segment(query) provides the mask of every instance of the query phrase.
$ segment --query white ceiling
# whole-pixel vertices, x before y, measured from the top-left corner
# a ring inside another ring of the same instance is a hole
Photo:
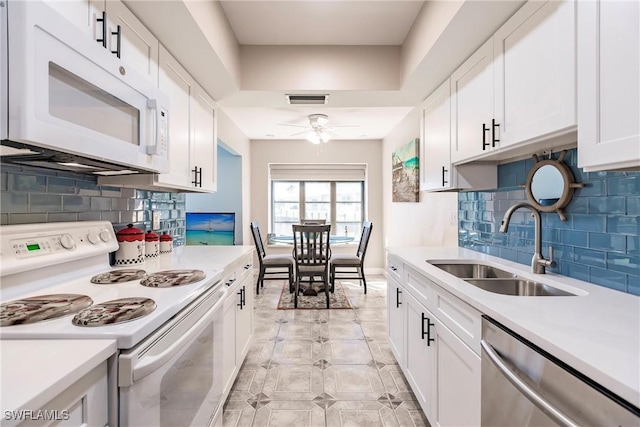
[[[307,107],[287,108],[263,108],[229,107],[224,109],[225,113],[241,128],[248,138],[253,140],[278,139],[305,139],[304,132],[309,129],[308,115],[312,114],[321,113],[328,115],[328,125],[336,135],[334,139],[350,140],[355,139],[382,139],[410,112],[413,107],[378,107],[356,108]]]
[[[228,0],[220,2],[229,23],[240,45],[271,45],[296,46],[313,45],[342,46],[400,46],[405,39],[425,1],[381,0],[290,0],[280,1],[262,0],[256,1]],[[329,125],[337,135],[334,139],[383,139],[413,108],[394,101],[382,106],[365,106],[360,103],[338,102],[336,97],[330,97],[328,105],[312,106],[288,106],[283,95],[288,92],[297,93],[301,91],[277,91],[255,97],[256,93],[237,94],[234,99],[242,101],[233,106],[234,100],[227,99],[223,103],[225,112],[249,139],[304,139],[304,132],[309,123],[308,115],[318,113],[326,114],[329,118]],[[359,96],[346,96],[355,100]]]
[[[405,38],[424,2],[415,0],[409,1],[358,0],[326,1],[315,0],[277,1],[249,1],[228,0],[220,2],[238,41],[242,45],[401,45]]]

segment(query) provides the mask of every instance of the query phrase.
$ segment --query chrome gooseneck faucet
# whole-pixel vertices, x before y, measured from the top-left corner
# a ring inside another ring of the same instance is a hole
[[[546,267],[556,268],[556,263],[553,259],[553,248],[549,246],[549,258],[548,260],[543,257],[541,247],[542,243],[541,228],[541,216],[538,210],[530,204],[525,202],[520,202],[512,206],[506,211],[500,227],[500,232],[505,233],[507,232],[510,220],[512,215],[517,209],[526,208],[532,212],[535,220],[535,252],[532,259],[532,272],[538,274],[545,274]]]

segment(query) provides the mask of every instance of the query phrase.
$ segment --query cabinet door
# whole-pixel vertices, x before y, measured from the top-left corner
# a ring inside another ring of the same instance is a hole
[[[451,142],[450,79],[448,79],[429,96],[424,104],[421,127],[422,133],[420,159],[421,163],[420,168],[420,191],[447,188],[452,187],[451,178]]]
[[[495,118],[499,128],[500,148],[535,138],[566,133],[576,127],[575,54],[575,3],[571,0],[559,1],[529,1],[502,27],[493,35],[494,62]]]
[[[608,1],[580,1],[577,6],[578,26],[578,166],[587,171],[636,168],[640,166],[640,3],[636,1]]]
[[[451,150],[451,158],[453,163],[462,162],[497,148],[499,144],[493,143],[492,132],[493,104],[493,44],[491,38],[451,75],[451,135],[452,139]]]
[[[103,30],[107,31],[106,23],[96,21],[102,18],[102,13],[105,9],[105,0],[56,0],[54,1],[48,1],[47,4],[65,17],[68,21],[81,30],[89,37],[97,41],[102,38]]]
[[[217,165],[217,151],[216,110],[215,101],[198,85],[196,85],[195,98],[193,113],[194,117],[194,154],[192,168],[198,168],[201,172],[200,181],[202,190],[216,191]]]
[[[238,367],[241,366],[251,344],[252,330],[253,296],[250,277],[248,277],[239,285],[237,293],[241,293],[241,295],[237,295],[237,302],[240,303],[240,297],[242,297],[242,306],[236,304],[236,363]]]
[[[224,309],[224,320],[223,318],[224,332],[223,341],[224,345],[223,366],[223,373],[224,395],[227,395],[233,384],[234,375],[236,368],[236,304],[237,296],[233,293],[226,298]]]
[[[107,0],[106,5],[108,24],[108,39],[107,48],[114,52],[119,52],[120,58],[123,62],[132,67],[155,86],[158,86],[158,65],[159,45],[158,41],[124,4],[118,0]],[[120,36],[116,35],[118,26],[120,26]]]
[[[431,327],[431,336],[436,338],[432,346],[437,366],[434,395],[436,397],[434,417],[429,420],[435,420],[435,424],[439,426],[481,426],[481,358],[467,346],[454,334],[436,318],[432,318],[435,326]]]
[[[433,420],[434,405],[434,397],[433,390],[435,366],[434,350],[434,342],[429,342],[428,337],[429,323],[433,323],[435,318],[427,309],[408,293],[404,293],[405,301],[406,318],[405,331],[406,363],[404,371],[406,378],[410,385],[427,418]],[[433,332],[430,337],[434,338]]]
[[[405,332],[404,325],[404,289],[393,279],[389,276],[387,288],[387,301],[388,323],[389,344],[394,355],[398,363],[402,368],[405,364],[404,355],[404,336]]]
[[[191,116],[191,100],[195,92],[195,82],[192,78],[165,48],[160,46],[160,64],[159,89],[170,97],[169,131],[170,139],[170,173],[159,175],[158,182],[191,187],[193,178],[190,168],[191,156],[192,127]]]

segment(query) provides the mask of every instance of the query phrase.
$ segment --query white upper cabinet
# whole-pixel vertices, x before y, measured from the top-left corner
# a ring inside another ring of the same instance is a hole
[[[579,1],[577,6],[578,18],[578,166],[587,171],[601,171],[619,169],[640,169],[640,4],[637,0],[627,1]]]
[[[200,185],[200,189],[215,192],[217,188],[217,126],[216,105],[212,98],[197,84],[193,103],[194,151],[192,164],[194,169],[198,170]]]
[[[151,33],[120,0],[55,0],[47,3],[75,26],[85,32],[88,37],[96,40],[96,44],[108,50],[122,60],[124,64],[132,68],[139,74],[156,86],[158,85],[158,62],[159,42]]]
[[[420,160],[420,190],[429,190],[450,188],[451,155],[450,94],[450,80],[448,79],[429,96],[423,105],[421,129]]]
[[[541,142],[545,149],[575,143],[576,115],[576,93],[575,89],[576,73],[575,2],[571,0],[558,1],[529,1],[510,18],[489,40],[451,75],[451,107],[452,163],[459,164],[476,160],[501,160],[531,152],[528,144]]]
[[[499,127],[500,149],[522,142],[545,137],[575,129],[576,124],[575,55],[575,2],[569,1],[529,1],[504,25],[493,35],[494,69],[494,118]]]
[[[189,182],[195,179],[195,172],[192,172],[190,167],[194,153],[192,149],[192,141],[193,137],[191,104],[196,90],[196,82],[168,51],[161,45],[160,52],[160,64],[159,87],[162,92],[169,96],[171,105],[169,129],[170,139],[170,172],[159,176],[159,182],[188,187],[193,183]]]
[[[168,173],[106,177],[100,178],[99,182],[103,184],[164,191],[202,192],[209,193],[216,191],[217,167],[217,139],[215,102],[168,51],[160,44],[159,59],[160,66],[159,77],[159,89],[170,98],[169,131],[169,140],[170,168]]]
[[[132,67],[140,74],[156,86],[158,85],[158,64],[159,42],[153,35],[133,14],[120,0],[106,0],[107,28],[107,48],[125,63]]]
[[[469,164],[457,166],[453,165],[451,159],[451,104],[450,79],[448,79],[427,98],[423,104],[421,125],[420,164],[420,191],[437,191],[455,189],[480,189],[495,188],[497,184],[497,169],[495,165],[487,164]]]
[[[60,14],[64,16],[69,22],[84,32],[89,37],[94,39],[97,43],[101,43],[100,41],[104,30],[106,35],[107,28],[106,24],[101,21],[105,7],[105,0],[53,0],[46,3]]]
[[[451,159],[453,163],[468,160],[495,149],[494,127],[492,127],[493,109],[493,42],[489,40],[455,71],[451,76]]]

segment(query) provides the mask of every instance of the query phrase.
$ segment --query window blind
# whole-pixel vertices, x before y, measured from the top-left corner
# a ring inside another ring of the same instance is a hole
[[[282,163],[270,163],[269,168],[270,180],[275,181],[365,181],[367,165],[355,163],[343,164],[304,164]]]

